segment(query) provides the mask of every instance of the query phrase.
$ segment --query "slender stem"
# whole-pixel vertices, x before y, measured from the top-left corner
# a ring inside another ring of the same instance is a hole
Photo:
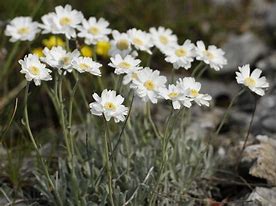
[[[149,54],[149,56],[147,60],[146,66],[149,67],[151,66],[151,63],[154,53],[155,55],[156,49],[155,47],[152,51],[152,54]]]
[[[237,159],[236,166],[236,170],[238,170],[239,163],[241,159],[241,158],[246,146],[250,132],[252,128],[254,118],[256,111],[257,105],[257,101],[256,96],[254,102],[254,107],[253,111],[249,125],[246,135],[244,139],[244,142],[240,153]]]
[[[170,134],[169,133],[169,126],[171,123],[172,118],[173,114],[173,107],[172,110],[169,115],[167,119],[166,124],[164,135],[161,140],[162,146],[162,156],[161,165],[159,169],[157,180],[157,181],[153,189],[153,194],[150,200],[150,205],[152,205],[155,203],[156,199],[156,193],[155,195],[154,191],[158,190],[158,187],[161,181],[161,178],[167,162],[168,157],[167,150],[170,136],[172,135]],[[179,111],[178,115],[180,113]],[[176,120],[176,117],[175,118]]]
[[[226,120],[226,118],[228,115],[233,105],[236,100],[245,90],[246,89],[243,89],[235,95],[231,101],[226,111],[223,116],[222,121],[221,121],[219,126],[216,131],[215,134],[218,135],[220,131]]]
[[[115,89],[119,94],[120,92],[123,79],[123,75],[121,75],[117,77],[117,80],[115,84]]]
[[[118,138],[117,142],[116,142],[114,147],[110,154],[109,159],[110,161],[113,158],[118,147],[121,140],[121,138],[125,130],[132,108],[134,97],[134,93],[132,93],[131,101],[130,104],[128,114],[120,132]],[[97,185],[102,176],[104,171],[104,167],[102,167],[100,171],[100,173],[95,182],[95,185]]]
[[[202,68],[196,77],[196,79],[202,78],[201,77],[206,70],[208,69],[208,65],[206,65],[206,66]]]
[[[62,75],[59,79],[58,77],[58,94],[56,94],[57,98],[59,101],[59,114],[60,122],[62,129],[65,141],[69,161],[73,160],[72,159],[72,153],[70,143],[68,137],[68,131],[65,116],[64,112],[64,108],[62,86],[62,77],[63,77]]]
[[[112,172],[109,160],[109,151],[108,140],[110,139],[109,136],[109,132],[108,123],[104,116],[105,128],[104,142],[105,148],[105,164],[106,170],[108,177],[108,184],[109,192],[108,190],[109,196],[109,198],[112,206],[114,206],[113,194],[112,177]]]
[[[1,77],[0,79],[3,79],[5,76],[8,69],[9,69],[13,59],[16,54],[17,51],[20,44],[20,41],[19,41],[15,43],[12,48],[11,52],[9,52],[9,55],[6,61],[5,60],[5,64],[3,68],[4,69],[1,69],[2,72],[0,77]]]
[[[194,77],[198,70],[202,67],[204,63],[201,61],[195,68],[192,73],[191,76]]]
[[[162,137],[162,136],[159,131],[157,127],[152,119],[150,106],[150,102],[147,102],[147,106],[146,104],[147,110],[147,115],[150,123],[156,136],[161,139]]]
[[[176,74],[175,75],[176,71],[175,70],[177,69],[172,68],[172,72],[171,81],[172,85],[174,83]]]
[[[44,162],[44,161],[41,156],[36,142],[32,133],[29,122],[28,111],[27,105],[28,101],[28,100],[29,82],[28,82],[25,90],[24,105],[24,121],[28,134],[29,135],[36,152],[40,162],[41,162],[42,166],[48,181],[51,187],[54,191],[54,193],[57,199],[58,203],[58,205],[62,206],[63,205],[58,193],[56,192],[54,183],[53,182],[49,174],[49,172]]]
[[[73,72],[73,76],[76,82],[78,82],[80,83],[77,84],[77,85],[79,89],[81,96],[85,104],[85,106],[88,110],[89,106],[88,106],[89,104],[86,98],[84,90],[80,82],[79,81],[79,78],[77,73],[73,71],[72,74]]]

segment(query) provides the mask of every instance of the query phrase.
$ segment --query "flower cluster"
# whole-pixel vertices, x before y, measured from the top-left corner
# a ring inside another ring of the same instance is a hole
[[[56,70],[60,75],[70,73],[75,70],[80,73],[89,73],[97,76],[101,76],[100,67],[104,66],[91,58],[94,54],[110,55],[110,62],[105,66],[109,66],[113,68],[116,75],[123,75],[122,81],[123,85],[128,85],[127,87],[134,90],[135,94],[145,102],[150,102],[155,104],[160,100],[167,100],[171,101],[173,108],[178,110],[182,107],[190,108],[193,102],[200,106],[202,105],[209,106],[212,98],[207,94],[201,93],[201,84],[193,77],[185,77],[178,80],[167,85],[168,81],[166,77],[161,75],[159,70],[155,70],[143,64],[139,57],[140,52],[145,52],[151,55],[158,49],[164,56],[164,60],[172,64],[173,69],[183,68],[187,70],[191,69],[195,61],[199,61],[218,72],[227,62],[223,50],[213,45],[206,46],[202,41],[198,41],[194,44],[188,39],[182,43],[178,43],[178,38],[170,29],[162,27],[154,28],[150,28],[148,32],[133,28],[124,32],[120,32],[109,28],[109,22],[102,18],[98,19],[92,17],[85,19],[82,13],[73,9],[69,4],[64,7],[56,6],[55,11],[44,15],[41,19],[42,23],[35,22],[29,17],[18,17],[10,21],[5,31],[6,35],[11,37],[10,41],[32,41],[39,32],[64,35],[68,40],[73,39],[77,42],[80,41],[85,42],[86,46],[71,51],[68,44],[65,50],[65,41],[59,37],[51,38],[43,43],[46,47],[42,50],[36,51],[37,55],[28,54],[24,59],[19,61],[22,67],[21,72],[25,74],[27,81],[34,81],[36,85],[40,85],[41,81],[47,81],[51,80],[51,71]],[[124,121],[129,109],[123,105],[124,98],[120,95],[116,95],[115,91],[105,89],[102,93],[100,98],[95,92],[93,95],[95,102],[90,104],[92,114],[100,116],[103,115],[108,122],[113,117],[115,122]],[[258,68],[250,74],[249,64],[240,68],[237,74],[237,83],[243,84],[258,95],[264,95],[264,89],[269,87],[265,77],[260,77],[261,72]],[[88,45],[92,45],[96,49],[92,51]]]

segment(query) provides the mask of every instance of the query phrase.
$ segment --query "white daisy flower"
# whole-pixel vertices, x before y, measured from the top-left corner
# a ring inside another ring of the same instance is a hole
[[[196,46],[197,44],[196,51],[196,59],[199,60],[204,61],[204,63],[209,64],[211,68],[212,68],[217,71],[219,71],[223,66],[227,64],[227,60],[224,56],[225,52],[221,49],[213,45],[209,45],[207,50],[205,46],[206,45],[202,42],[204,41],[197,41]]]
[[[97,19],[94,17],[90,17],[88,20],[84,19],[83,18],[82,25],[78,27],[78,29],[80,32],[78,34],[79,37],[84,38],[85,38],[85,43],[89,45],[93,44],[94,45],[99,41],[108,41],[108,39],[107,35],[111,33],[111,29],[108,28],[109,24],[104,18],[100,18],[97,22]]]
[[[194,78],[190,77],[186,77],[182,79],[179,79],[177,82],[177,87],[181,88],[181,90],[186,91],[186,96],[190,98],[194,101],[200,106],[202,105],[209,106],[209,101],[213,98],[209,95],[200,93],[201,85],[198,81],[197,83]]]
[[[172,30],[170,29],[165,29],[164,27],[160,27],[156,28],[153,27],[149,29],[154,45],[161,51],[164,52],[169,48],[177,44],[177,36],[173,34]]]
[[[147,53],[152,54],[151,50],[150,49],[153,45],[150,34],[145,32],[141,30],[138,30],[134,28],[129,30],[128,29],[127,33],[129,37],[132,44],[137,49],[142,51],[146,51]]]
[[[162,97],[158,94],[161,88],[165,88],[165,84],[167,80],[165,76],[160,76],[160,72],[157,70],[154,71],[147,67],[137,72],[137,77],[132,80],[132,83],[131,88],[134,88],[137,95],[145,102],[150,101],[154,104],[156,104],[158,99]]]
[[[137,75],[139,71],[143,69],[143,67],[134,67],[131,72],[126,74],[123,79],[123,84],[126,85],[130,83],[134,80],[137,80]],[[131,86],[133,86],[132,84]]]
[[[10,21],[5,30],[5,35],[11,37],[10,40],[11,42],[22,41],[30,41],[34,40],[35,37],[38,32],[40,31],[38,27],[38,23],[33,21],[31,17],[16,17]]]
[[[111,47],[109,51],[110,56],[115,56],[117,54],[122,55],[120,56],[124,57],[129,54],[130,54],[131,50],[131,43],[129,38],[127,34],[125,33],[120,33],[116,30],[115,30],[113,31],[112,32],[113,40],[110,41]]]
[[[65,7],[59,6],[55,7],[55,13],[50,13],[43,16],[42,19],[43,24],[39,26],[43,29],[43,33],[45,33],[64,34],[68,39],[75,38],[76,36],[76,29],[83,19],[83,14],[80,12],[76,10],[72,10],[72,6],[67,4]]]
[[[19,60],[19,64],[21,65],[21,70],[20,72],[25,74],[25,77],[27,81],[31,81],[33,80],[36,86],[37,86],[41,84],[41,81],[47,81],[52,80],[52,78],[50,74],[51,72],[51,70],[47,69],[45,64],[41,63],[37,55],[29,54],[25,56],[23,60]]]
[[[165,61],[172,63],[174,68],[177,69],[181,68],[179,67],[184,67],[187,71],[190,67],[191,69],[191,64],[194,60],[194,45],[190,40],[186,40],[183,45],[175,45],[175,46],[171,48],[167,48],[166,52],[165,50],[165,54],[166,56]]]
[[[53,12],[46,14],[41,17],[42,24],[39,24],[39,26],[42,30],[42,34],[49,34],[47,33],[55,34],[59,34],[60,32],[57,26],[54,22],[54,17],[57,15]]]
[[[72,61],[72,67],[77,70],[77,71],[81,73],[86,72],[88,72],[92,74],[97,76],[101,76],[101,72],[99,68],[103,65],[99,63],[92,60],[92,58],[88,57],[77,57],[79,58],[74,58]]]
[[[128,108],[123,105],[124,98],[120,95],[116,95],[116,91],[110,90],[104,89],[106,90],[103,90],[100,97],[95,92],[93,95],[95,102],[90,103],[89,105],[91,109],[91,113],[97,116],[102,116],[103,114],[105,118],[108,122],[113,117],[116,123],[120,122],[121,121],[125,121],[126,117],[125,117],[128,113]]]
[[[261,96],[263,96],[265,93],[265,89],[269,87],[269,84],[264,76],[262,77],[260,77],[260,76],[262,72],[261,70],[257,68],[250,74],[250,65],[248,64],[241,67],[239,67],[239,72],[236,72],[236,79],[238,84],[242,84],[249,88],[252,91]]]
[[[58,46],[59,47],[52,47],[51,49],[45,48],[43,50],[44,57],[41,57],[41,60],[46,63],[50,66],[59,70],[59,73],[63,72],[60,70],[63,69],[65,75],[67,72],[71,72],[73,68],[72,65],[72,60],[79,57],[80,56],[80,52],[77,50],[72,51],[74,52],[68,52],[64,49],[62,47]]]
[[[182,104],[186,107],[190,108],[192,104],[191,103],[192,100],[191,99],[186,97],[185,91],[181,90],[181,88],[176,86],[172,84],[168,85],[168,88],[161,88],[160,90],[160,94],[163,98],[167,100],[171,100],[174,109],[180,109]]]
[[[141,61],[141,60],[133,58],[132,56],[128,55],[127,56],[123,58],[118,54],[114,57],[110,57],[111,63],[108,64],[108,65],[114,68],[116,68],[115,69],[114,73],[119,75],[120,74],[126,74],[131,73],[135,71],[137,66],[138,68]]]

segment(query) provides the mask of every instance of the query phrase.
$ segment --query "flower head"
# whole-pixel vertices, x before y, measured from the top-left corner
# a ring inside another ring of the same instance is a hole
[[[80,32],[78,34],[79,37],[84,38],[85,38],[85,43],[89,45],[93,44],[94,45],[99,41],[107,41],[108,39],[107,35],[111,33],[111,29],[108,28],[109,24],[104,18],[100,18],[97,22],[97,19],[94,17],[90,17],[88,20],[84,19],[83,18],[82,25],[77,27]]]
[[[109,53],[111,56],[115,56],[117,54],[122,55],[120,56],[124,57],[130,53],[131,51],[131,44],[129,36],[125,33],[120,33],[116,30],[115,29],[112,33],[113,39],[109,42],[111,43],[111,47],[109,51]]]
[[[265,93],[265,89],[269,87],[269,83],[267,81],[265,77],[260,77],[260,76],[262,72],[261,70],[257,68],[250,74],[250,65],[248,64],[241,67],[239,67],[239,72],[236,72],[236,79],[238,84],[242,84],[249,88],[252,91],[261,96],[263,96]]]
[[[167,88],[161,88],[160,90],[160,94],[163,98],[167,100],[171,100],[174,109],[180,109],[182,104],[186,107],[191,107],[191,102],[192,100],[190,98],[186,97],[186,91],[181,89],[181,88],[176,86],[172,84],[171,84],[167,86],[169,87]]]
[[[43,16],[42,17],[42,21],[44,23],[39,26],[43,29],[43,33],[63,34],[67,36],[65,37],[69,39],[77,37],[76,36],[76,29],[83,19],[83,14],[77,10],[73,10],[71,6],[67,4],[65,7],[59,6],[55,7],[55,12],[52,12]]]
[[[37,22],[33,22],[31,17],[17,17],[10,21],[5,30],[5,35],[11,37],[10,40],[11,42],[22,41],[30,41],[34,40],[35,37],[38,32],[40,31],[38,27],[38,23]]]
[[[183,91],[185,91],[186,96],[190,98],[190,99],[194,101],[200,106],[202,105],[209,106],[209,101],[213,98],[209,95],[200,93],[201,85],[198,81],[197,83],[194,78],[190,77],[186,77],[182,79],[179,79],[177,82],[177,87],[178,87]]]
[[[83,45],[80,50],[82,56],[87,57],[92,57],[93,55],[93,51],[91,47],[87,45]]]
[[[73,59],[79,57],[80,54],[79,51],[75,50],[72,52],[68,52],[64,49],[62,47],[58,46],[59,47],[54,47],[49,50],[48,48],[44,48],[43,52],[45,57],[42,57],[41,60],[49,65],[54,68],[57,68],[60,73],[62,68],[64,70],[64,74],[66,74],[66,72],[71,72],[72,70],[72,65],[71,63]]]
[[[149,30],[154,44],[160,51],[164,52],[169,48],[177,44],[177,36],[173,34],[172,30],[170,29],[165,29],[164,27],[160,27],[156,28],[153,27]]]
[[[107,64],[110,66],[114,68],[115,68],[114,74],[127,74],[132,73],[138,69],[135,68],[140,66],[139,65],[141,61],[138,59],[133,58],[132,56],[128,55],[127,56],[123,58],[118,54],[114,57],[111,57],[111,63]]]
[[[165,50],[165,54],[166,56],[165,61],[172,63],[174,68],[177,69],[181,67],[184,67],[186,70],[190,68],[191,66],[191,62],[193,62],[194,58],[194,44],[192,44],[190,40],[186,40],[183,45],[176,45],[171,48],[167,48],[166,52]]]
[[[150,49],[153,45],[152,41],[151,40],[151,35],[141,30],[138,30],[134,28],[129,30],[128,29],[127,33],[129,37],[132,44],[137,49],[142,51],[146,51],[147,53],[152,54],[152,51],[151,53]]]
[[[77,71],[81,73],[86,72],[88,72],[92,74],[97,76],[101,76],[101,73],[99,68],[103,65],[94,61],[91,58],[87,57],[77,57],[72,60],[72,67],[77,70]]]
[[[95,115],[100,116],[104,115],[105,118],[108,122],[113,117],[116,123],[122,121],[124,121],[126,117],[125,117],[128,113],[128,108],[123,105],[124,98],[120,95],[116,95],[116,91],[106,89],[102,91],[101,96],[101,97],[97,95],[99,94],[94,93],[93,96],[95,102],[90,103],[89,105],[91,109],[91,113]]]
[[[29,54],[25,56],[23,60],[19,60],[19,64],[21,65],[21,70],[20,72],[25,74],[25,77],[27,81],[31,81],[33,80],[36,86],[37,86],[41,84],[41,81],[47,81],[52,80],[52,78],[50,74],[51,72],[51,70],[47,69],[45,64],[41,63],[38,56],[37,55]]]
[[[96,45],[96,54],[103,57],[108,57],[109,55],[109,51],[111,46],[109,42],[107,41],[98,41]]]
[[[62,38],[61,38],[57,36],[52,35],[47,39],[43,39],[42,42],[43,45],[50,49],[55,46],[59,46],[64,47],[65,45],[65,43]]]
[[[40,47],[39,47],[32,49],[32,54],[37,55],[39,57],[43,57],[44,56],[43,51],[44,50]]]
[[[143,99],[144,102],[150,101],[156,105],[157,101],[160,97],[159,92],[161,88],[165,88],[165,84],[167,80],[165,76],[160,76],[160,72],[158,70],[154,70],[154,71],[149,68],[145,68],[141,70],[139,70],[136,74],[137,76],[132,81],[131,87],[135,89],[136,94]]]
[[[206,45],[202,42],[204,41],[197,41],[196,46],[197,44],[196,51],[196,59],[199,60],[204,61],[204,63],[209,64],[211,68],[212,68],[217,71],[219,71],[223,66],[227,64],[227,60],[224,56],[224,54],[225,54],[223,50],[213,45],[208,46],[207,50],[205,46]]]

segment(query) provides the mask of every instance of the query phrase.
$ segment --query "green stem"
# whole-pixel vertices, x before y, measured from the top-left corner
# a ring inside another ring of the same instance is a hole
[[[24,121],[28,134],[29,135],[38,157],[40,162],[41,162],[44,172],[50,185],[50,186],[54,191],[54,193],[57,199],[58,205],[62,206],[63,205],[58,193],[56,192],[54,183],[53,182],[49,174],[49,172],[46,165],[45,164],[39,152],[39,150],[33,135],[30,127],[28,114],[28,110],[27,106],[28,100],[29,82],[28,82],[25,90],[24,105],[25,105],[24,110]]]
[[[10,67],[13,59],[16,54],[17,51],[20,44],[20,41],[19,41],[15,43],[12,48],[11,52],[9,52],[9,57],[8,55],[6,62],[5,60],[5,64],[3,68],[3,69],[0,70],[2,71],[1,74],[0,79],[3,79],[5,76],[7,72],[7,71]]]
[[[196,77],[196,79],[202,78],[201,77],[206,70],[208,69],[208,65],[207,65],[202,69],[201,70]]]
[[[198,70],[202,67],[204,63],[201,61],[195,68],[192,73],[191,76],[194,77]]]
[[[65,118],[64,109],[63,97],[62,90],[62,77],[64,76],[60,76],[60,78],[58,78],[58,90],[56,95],[58,100],[59,100],[59,116],[60,122],[62,129],[65,141],[67,151],[68,155],[69,163],[72,159],[72,155],[71,148],[68,137],[68,133],[67,126]]]
[[[166,122],[166,126],[164,135],[161,140],[162,140],[161,145],[162,143],[162,156],[161,165],[159,169],[158,178],[157,176],[157,181],[153,189],[153,194],[150,200],[150,205],[153,205],[155,202],[157,197],[155,191],[158,190],[158,187],[161,181],[162,176],[167,162],[168,157],[167,150],[170,136],[172,135],[168,133],[169,129],[169,126],[171,123],[172,118],[173,114],[173,107],[172,110],[169,115]],[[179,111],[178,115],[180,113]]]
[[[228,115],[233,105],[236,100],[245,90],[246,89],[243,89],[241,90],[234,96],[227,109],[223,116],[222,121],[221,121],[219,126],[216,131],[215,134],[218,135],[220,131],[226,120],[226,118]]]
[[[105,130],[104,141],[105,149],[104,147],[105,153],[105,164],[106,170],[108,177],[108,186],[109,190],[108,192],[111,205],[114,206],[113,194],[112,177],[112,172],[109,160],[109,151],[108,140],[110,139],[109,136],[109,132],[108,123],[104,116],[105,128],[106,126]]]
[[[160,139],[162,138],[162,136],[159,131],[157,127],[152,119],[150,106],[150,102],[147,102],[146,105],[147,112],[146,112],[150,123],[154,132],[156,136]]]
[[[79,81],[79,78],[77,73],[73,71],[72,74],[73,72],[73,76],[76,82],[79,82],[77,85],[79,89],[81,96],[85,104],[85,106],[88,110],[89,106],[89,104],[86,98],[85,94],[84,89]]]
[[[177,69],[172,68],[172,72],[171,81],[172,85],[175,81],[175,78],[176,74],[175,76],[176,71],[175,70]]]
[[[118,147],[121,140],[123,134],[125,130],[132,108],[134,97],[134,93],[132,93],[131,101],[130,104],[128,114],[120,132],[118,138],[117,142],[116,142],[114,147],[109,157],[109,160],[113,159],[113,158]],[[98,185],[100,178],[101,180],[102,174],[103,176],[104,167],[102,167],[99,176],[96,178],[95,185]]]
[[[123,79],[123,75],[121,75],[117,77],[117,80],[115,85],[115,89],[119,94],[120,92]]]
[[[248,129],[246,135],[244,139],[244,142],[240,153],[237,159],[236,166],[236,172],[238,169],[239,163],[242,157],[242,155],[245,149],[248,139],[253,123],[254,118],[257,106],[257,100],[255,96],[254,107],[253,112],[251,118]]]

